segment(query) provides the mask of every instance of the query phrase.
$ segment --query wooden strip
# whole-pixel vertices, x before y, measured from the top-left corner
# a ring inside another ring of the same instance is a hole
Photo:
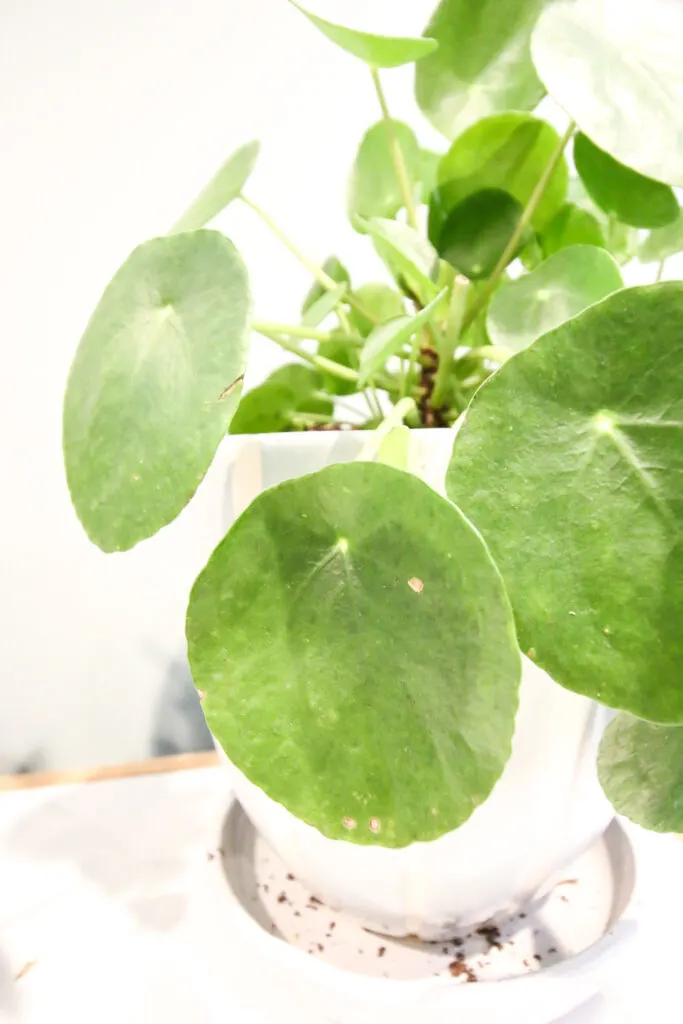
[[[142,761],[122,764],[100,766],[87,769],[68,771],[40,772],[0,776],[0,792],[24,790],[47,786],[87,783],[107,780],[191,770],[218,766],[220,762],[215,751],[204,751],[155,758]]]

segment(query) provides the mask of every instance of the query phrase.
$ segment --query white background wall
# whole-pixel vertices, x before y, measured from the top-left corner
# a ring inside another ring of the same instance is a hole
[[[24,765],[37,768],[132,759],[202,741],[201,720],[183,665],[183,616],[190,582],[218,537],[215,508],[220,498],[220,467],[209,477],[196,506],[155,540],[125,556],[104,556],[90,545],[72,513],[63,477],[60,444],[61,399],[68,367],[83,328],[107,280],[137,242],[164,232],[233,148],[254,136],[263,140],[262,157],[249,190],[309,252],[322,260],[334,248],[363,273],[376,266],[369,247],[345,223],[345,180],[358,140],[379,113],[366,69],[326,41],[284,0],[1,0],[0,9],[0,273],[2,369],[0,471],[0,772]],[[249,211],[234,206],[217,222],[239,245],[251,269],[258,316],[282,319],[294,316],[310,279]],[[419,34],[428,18],[432,0],[317,0],[317,12],[358,26]],[[410,69],[386,73],[386,90],[397,113],[417,120]],[[250,379],[259,379],[279,358],[279,352],[256,340]],[[424,141],[439,141],[424,124]]]
[[[211,474],[193,507],[155,540],[125,556],[104,556],[90,545],[72,513],[63,477],[60,444],[61,399],[68,367],[85,323],[110,275],[139,241],[164,232],[232,149],[253,136],[263,140],[262,156],[249,190],[306,250],[321,260],[332,250],[350,262],[360,279],[377,273],[373,251],[347,226],[344,200],[346,178],[357,143],[378,114],[367,70],[325,40],[284,0],[0,0],[0,273],[2,369],[0,411],[0,770],[126,760],[202,742],[201,717],[183,665],[183,617],[189,585],[217,538],[222,465]],[[295,315],[309,278],[249,211],[233,206],[218,223],[242,250],[252,274],[258,316],[284,320]],[[434,0],[316,0],[317,12],[357,27],[420,34]],[[384,74],[391,110],[414,123],[423,142],[445,148],[445,143],[421,120],[412,96],[412,70],[402,69]],[[249,380],[262,378],[280,357],[267,343],[256,340]]]

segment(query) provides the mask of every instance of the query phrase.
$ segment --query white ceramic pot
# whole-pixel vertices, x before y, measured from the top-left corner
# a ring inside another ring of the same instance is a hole
[[[413,934],[432,941],[447,936],[460,927],[514,912],[535,895],[541,895],[547,879],[589,847],[608,825],[613,813],[599,786],[595,765],[598,743],[612,712],[557,685],[526,657],[511,758],[491,795],[460,828],[430,843],[417,843],[400,850],[369,848],[329,839],[288,812],[230,765],[235,793],[252,822],[294,874],[328,905],[348,910],[369,928],[395,936]],[[296,437],[285,435],[238,439],[227,494],[226,518],[231,521],[264,487],[354,457],[364,440],[359,434],[314,433]],[[420,431],[415,434],[417,460],[425,477],[440,490],[453,438],[449,431]]]

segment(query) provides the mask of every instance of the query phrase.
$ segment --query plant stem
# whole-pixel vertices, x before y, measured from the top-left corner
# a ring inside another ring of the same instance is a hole
[[[520,242],[536,211],[551,178],[576,128],[575,122],[571,121],[567,129],[559,142],[530,197],[510,238],[500,258],[480,294],[479,299],[475,302],[463,321],[461,333],[465,333],[486,305],[499,279],[517,250]]]
[[[408,223],[414,230],[419,230],[419,226],[415,204],[406,167],[396,134],[393,121],[390,115],[377,68],[371,66],[370,70],[380,106],[387,129],[391,154],[406,210]]]
[[[393,407],[372,435],[358,456],[358,461],[372,461],[375,457],[383,439],[394,427],[399,426],[409,414],[415,410],[416,406],[414,398],[404,397]]]
[[[454,354],[459,342],[463,320],[465,315],[469,285],[469,280],[463,275],[458,274],[454,279],[449,306],[447,330],[440,337],[438,366],[434,382],[434,387],[431,398],[431,404],[434,409],[440,409],[447,401],[450,376]]]
[[[242,193],[240,199],[261,218],[285,246],[326,290],[335,290],[339,285],[317,264],[308,258],[279,227],[266,211]]]
[[[381,420],[382,418],[382,411],[378,396],[374,386],[370,385],[368,390],[370,399],[369,404],[374,407],[373,411],[373,415],[377,417]]]
[[[512,350],[502,346],[484,346],[471,348],[467,355],[476,358],[484,359],[500,363],[501,364],[505,362],[514,354]]]
[[[337,363],[325,357],[313,354],[308,352],[295,342],[274,332],[272,333],[264,329],[259,329],[259,333],[273,341],[285,350],[290,352],[322,371],[344,380],[356,382],[359,378],[359,374],[350,368]],[[252,324],[255,330],[258,329]]]
[[[292,416],[291,422],[295,425],[305,427],[322,424],[328,424],[336,422],[334,417],[329,415],[306,412],[304,413],[298,413]]]
[[[336,334],[334,336],[329,332],[304,325],[292,325],[276,322],[254,320],[251,325],[253,330],[267,336],[274,334],[284,334],[292,337],[321,342],[336,340],[349,344],[354,344],[360,347],[364,344],[364,339],[353,334],[345,335]]]
[[[275,235],[295,257],[328,292],[338,289],[338,283],[325,272],[323,268],[307,257],[263,208],[242,193],[239,198],[260,217]],[[372,323],[376,324],[379,322],[375,316],[363,308],[352,295],[346,295],[337,306],[343,329],[348,332],[349,326],[342,304],[344,301]]]
[[[666,257],[659,262],[655,278],[653,283],[659,283],[662,279],[663,272],[667,261]]]

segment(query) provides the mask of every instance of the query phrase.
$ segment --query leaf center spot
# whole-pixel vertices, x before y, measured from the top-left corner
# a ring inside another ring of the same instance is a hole
[[[342,554],[347,554],[349,549],[349,544],[348,539],[344,537],[337,538],[336,547]]]
[[[615,432],[616,424],[616,417],[611,413],[607,411],[601,411],[594,416],[592,422],[593,428],[597,434],[606,434],[610,435]]]

